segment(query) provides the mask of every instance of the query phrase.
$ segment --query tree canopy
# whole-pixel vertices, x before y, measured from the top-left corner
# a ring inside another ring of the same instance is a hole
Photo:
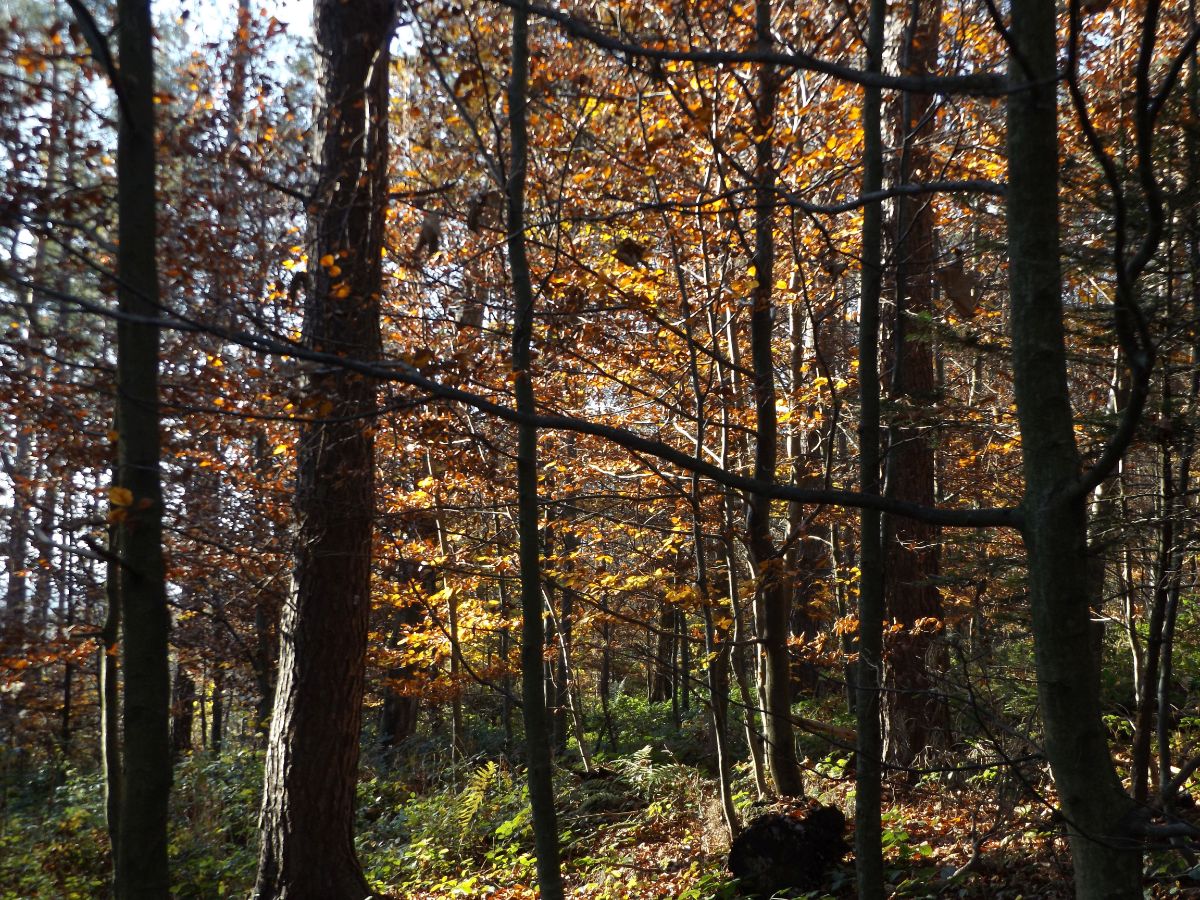
[[[313,32],[291,30],[268,5],[9,3],[0,22],[0,559],[0,896],[317,898],[382,896],[711,897],[767,887],[725,867],[732,840],[783,833],[759,813],[781,814],[806,868],[775,885],[816,896],[1170,896],[1196,874],[1192,779],[1199,766],[1195,451],[1200,391],[1200,19],[1193,3],[1134,0],[743,3],[313,0]]]

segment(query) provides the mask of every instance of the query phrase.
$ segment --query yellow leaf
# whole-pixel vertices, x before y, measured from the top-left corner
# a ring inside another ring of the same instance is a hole
[[[286,444],[279,444],[274,448],[272,456],[277,456],[282,455],[286,453],[288,448]]]
[[[112,505],[120,507],[133,505],[133,494],[131,490],[127,488],[118,486],[114,486],[109,489],[108,494],[109,500]]]
[[[326,254],[320,257],[319,263],[321,266],[327,268],[335,265],[335,257],[331,254]]]

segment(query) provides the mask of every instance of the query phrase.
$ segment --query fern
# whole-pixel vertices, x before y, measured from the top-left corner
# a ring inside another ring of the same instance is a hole
[[[495,761],[488,761],[468,776],[465,786],[459,795],[455,817],[459,830],[459,842],[467,840],[477,816],[498,772],[498,767]]]
[[[623,759],[612,760],[609,764],[629,786],[647,801],[661,800],[677,806],[686,803],[697,787],[696,771],[679,763],[655,763],[651,747],[647,745]]]

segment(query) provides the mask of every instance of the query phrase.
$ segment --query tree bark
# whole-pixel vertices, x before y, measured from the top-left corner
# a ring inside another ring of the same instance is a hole
[[[751,315],[751,342],[756,414],[755,478],[772,484],[776,479],[778,424],[772,344],[774,316],[772,297],[775,249],[773,212],[776,202],[772,131],[774,126],[778,75],[772,66],[760,65],[755,110],[755,236],[753,305]],[[764,656],[763,703],[768,767],[777,792],[785,796],[804,796],[803,781],[797,759],[791,713],[791,671],[788,641],[790,627],[791,587],[783,558],[771,534],[771,501],[756,494],[749,498],[748,545],[754,561],[761,607],[760,636]],[[773,47],[770,0],[757,0],[755,46],[764,53]]]
[[[194,681],[182,666],[177,666],[174,686],[172,706],[172,752],[176,759],[192,750],[192,736],[194,721],[194,702],[197,694]]]
[[[859,900],[880,900],[884,895],[882,858],[880,689],[882,682],[882,642],[884,606],[882,538],[880,512],[865,508],[861,509],[858,658],[855,674],[857,741],[855,812],[855,860]],[[879,310],[882,285],[882,210],[879,200],[864,206],[862,234],[861,293],[859,331],[860,434],[859,455],[861,493],[876,496],[880,490],[880,385],[878,360]],[[863,195],[878,192],[882,184],[882,148],[881,93],[878,88],[866,87],[863,106],[864,158]],[[868,27],[867,70],[881,70],[886,0],[871,0]]]
[[[1087,524],[1084,498],[1070,488],[1081,473],[1066,371],[1057,199],[1058,151],[1056,112],[1056,21],[1054,5],[1037,0],[1013,0],[1012,33],[1015,48],[1009,70],[1016,89],[1008,96],[1008,176],[1007,208],[1014,381],[1026,484],[1024,539],[1027,548],[1039,699],[1045,730],[1045,746],[1071,839],[1078,898],[1141,898],[1142,854],[1140,842],[1125,833],[1126,817],[1133,807],[1113,767],[1101,718],[1098,681],[1093,667],[1087,570]]]
[[[884,691],[881,697],[885,761],[900,766],[911,766],[925,747],[946,747],[949,722],[947,707],[935,691],[945,655],[934,632],[919,626],[921,619],[943,620],[942,602],[934,581],[939,569],[939,538],[938,527],[912,519],[890,516],[887,521],[885,603],[888,618],[905,629],[890,637],[884,657]],[[897,412],[888,434],[885,493],[891,497],[928,506],[936,506],[933,432],[919,421],[920,411],[935,402],[934,360],[929,336],[910,327],[933,312],[934,212],[928,197],[908,198],[901,196],[894,201],[895,248],[895,291],[889,393]],[[901,93],[891,116],[890,145],[901,147],[893,179],[900,185],[934,178],[928,141],[933,123],[931,95]],[[889,51],[897,55],[899,74],[923,76],[936,70],[942,3],[911,1],[907,13],[893,20]]]
[[[106,827],[109,839],[111,859],[118,859],[121,783],[120,699],[118,672],[121,609],[119,580],[121,568],[117,560],[120,555],[116,526],[110,524],[108,534],[108,550],[110,558],[106,565],[106,583],[105,587],[106,611],[100,634],[99,663],[99,683],[101,762],[104,775]]]
[[[162,549],[162,507],[158,389],[159,330],[148,321],[160,316],[156,247],[156,190],[154,72],[149,0],[119,0],[117,14],[122,99],[118,140],[118,303],[125,318],[118,322],[117,383],[118,472],[113,497],[122,570],[119,581],[122,630],[123,696],[121,706],[124,739],[115,886],[119,900],[169,897],[167,837],[168,798],[172,777],[170,738],[169,616]]]
[[[541,575],[536,426],[522,423],[518,429],[518,519],[522,622],[521,658],[523,713],[526,740],[527,772],[534,836],[538,880],[543,900],[562,900],[564,893],[561,875],[556,816],[552,780],[551,727],[545,703],[543,653],[545,637]],[[506,196],[508,232],[507,243],[515,303],[512,345],[512,367],[517,410],[532,416],[536,409],[531,370],[534,293],[525,246],[525,188],[528,160],[527,109],[529,68],[528,13],[523,7],[513,11],[511,69],[508,93],[511,147]]]
[[[305,426],[300,439],[296,507],[298,536],[294,594],[283,610],[276,696],[269,738],[260,829],[261,845],[254,897],[264,900],[361,900],[371,894],[354,852],[353,829],[370,600],[371,548],[375,492],[373,432],[367,419],[375,409],[376,384],[356,374],[333,368],[309,376],[308,394],[324,419]],[[318,0],[313,13],[318,57],[317,160],[321,203],[312,213],[304,343],[313,349],[358,360],[378,355],[383,225],[386,202],[389,44],[394,25],[394,6],[386,0],[362,0],[353,4]]]

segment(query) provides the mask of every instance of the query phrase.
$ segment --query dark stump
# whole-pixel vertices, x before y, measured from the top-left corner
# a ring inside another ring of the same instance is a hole
[[[743,895],[768,897],[784,889],[813,890],[820,886],[829,868],[843,857],[850,848],[843,838],[846,823],[843,813],[835,807],[817,807],[805,815],[789,814],[769,814],[758,817],[735,839],[730,850],[729,867],[734,876],[739,879],[739,888]]]

